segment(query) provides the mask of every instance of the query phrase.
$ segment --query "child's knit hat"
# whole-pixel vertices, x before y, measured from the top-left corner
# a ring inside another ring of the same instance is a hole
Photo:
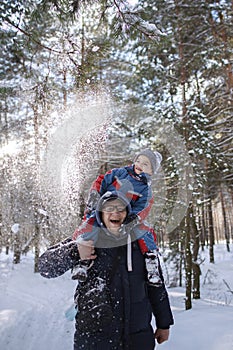
[[[162,159],[162,155],[157,151],[153,151],[149,149],[145,149],[141,151],[135,156],[134,163],[140,155],[143,155],[147,157],[150,161],[154,175],[157,172],[160,167],[160,166]]]

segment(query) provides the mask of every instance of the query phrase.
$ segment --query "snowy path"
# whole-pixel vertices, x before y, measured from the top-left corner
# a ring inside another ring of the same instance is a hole
[[[72,302],[73,291],[75,287],[75,283],[70,278],[70,274],[68,273],[56,279],[47,280],[43,278],[38,274],[33,274],[33,263],[31,258],[25,258],[21,264],[15,266],[6,259],[3,263],[1,260],[1,273],[4,269],[0,284],[1,291],[0,304],[0,350],[48,350],[59,350],[72,349],[74,327],[73,322],[69,322],[65,317],[65,312]]]
[[[22,258],[22,262],[18,265],[12,265],[12,257],[6,256],[2,253],[0,257],[0,350],[72,350],[74,324],[65,318],[65,312],[71,305],[76,282],[71,280],[69,272],[57,279],[46,279],[37,274],[33,274],[33,257],[29,255]],[[169,289],[170,299],[175,319],[175,325],[171,329],[171,336],[169,341],[161,345],[157,345],[156,349],[165,350],[233,350],[233,294],[229,293],[223,281],[224,278],[233,289],[233,253],[226,253],[224,245],[216,248],[216,256],[219,260],[214,264],[202,264],[202,281],[205,277],[205,284],[202,288],[201,300],[193,301],[193,309],[188,311],[184,311],[184,288],[175,288]]]

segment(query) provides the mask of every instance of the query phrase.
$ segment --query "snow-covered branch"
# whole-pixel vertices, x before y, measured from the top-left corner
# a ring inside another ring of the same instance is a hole
[[[131,10],[130,9],[125,3],[121,5],[118,1],[114,0],[114,4],[116,7],[118,12],[119,18],[120,21],[125,24],[128,29],[132,28],[137,30],[141,33],[147,37],[152,40],[159,40],[160,36],[166,36],[166,34],[165,34],[159,30],[155,24],[153,23],[148,22],[142,19],[140,15],[140,10],[135,11]]]

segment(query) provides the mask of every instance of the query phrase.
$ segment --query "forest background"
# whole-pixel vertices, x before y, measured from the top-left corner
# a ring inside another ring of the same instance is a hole
[[[104,172],[114,166],[122,166],[132,162],[134,153],[144,147],[159,150],[163,157],[162,169],[152,182],[156,200],[149,218],[157,233],[160,249],[169,248],[166,262],[172,262],[176,272],[169,282],[171,287],[186,285],[185,309],[192,308],[192,298],[200,298],[200,277],[202,261],[199,257],[199,250],[208,247],[210,263],[214,263],[214,242],[225,240],[228,252],[233,238],[233,221],[232,217],[233,197],[233,169],[232,165],[233,147],[232,125],[233,121],[233,1],[228,0],[210,1],[175,0],[157,1],[72,1],[68,0],[10,1],[2,0],[1,5],[0,101],[1,105],[0,172],[0,249],[8,253],[13,250],[13,263],[19,263],[21,255],[33,250],[35,258],[35,272],[37,272],[38,256],[44,248],[72,234],[81,219],[89,186],[99,172]]]

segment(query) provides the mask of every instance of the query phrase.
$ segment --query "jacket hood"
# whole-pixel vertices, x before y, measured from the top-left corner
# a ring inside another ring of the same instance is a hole
[[[98,224],[101,228],[105,228],[105,227],[102,221],[101,209],[106,202],[110,200],[114,200],[117,199],[121,201],[126,207],[127,212],[127,216],[131,214],[132,209],[129,201],[125,195],[118,191],[107,191],[99,200],[97,204],[96,211],[96,219]]]
[[[98,224],[101,228],[102,232],[106,234],[102,235],[100,234],[97,241],[96,246],[105,247],[115,247],[123,245],[127,245],[127,261],[128,271],[132,271],[132,256],[131,239],[131,235],[128,230],[127,231],[125,227],[123,223],[122,228],[120,231],[120,235],[118,236],[113,235],[105,226],[102,221],[102,217],[101,212],[102,207],[107,201],[117,199],[121,201],[126,207],[127,212],[127,216],[131,214],[131,206],[129,201],[125,195],[120,192],[116,191],[111,191],[113,192],[108,191],[101,197],[97,205],[96,212],[96,219]]]

